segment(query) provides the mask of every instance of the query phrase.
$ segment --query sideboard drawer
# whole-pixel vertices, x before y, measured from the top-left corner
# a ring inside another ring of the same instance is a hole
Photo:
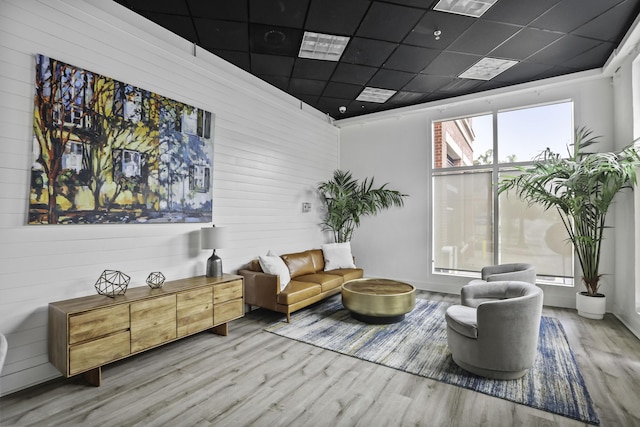
[[[69,344],[73,344],[95,338],[101,337],[116,332],[129,329],[129,304],[123,304],[112,307],[104,308],[73,315],[69,317]]]
[[[243,300],[241,298],[234,300],[214,305],[214,324],[217,325],[243,316],[244,314]]]
[[[112,335],[79,344],[70,347],[69,352],[69,375],[73,375],[105,364],[119,359],[130,354],[130,335],[129,331],[123,331]]]
[[[212,286],[185,292],[177,294],[177,333],[178,337],[184,336],[213,327],[213,315]]]
[[[219,284],[214,285],[213,290],[213,300],[214,304],[216,304],[240,298],[243,296],[243,284],[242,280],[238,280],[230,282]]]
[[[131,319],[131,352],[134,353],[153,347],[176,338],[176,294],[135,302],[130,304]]]

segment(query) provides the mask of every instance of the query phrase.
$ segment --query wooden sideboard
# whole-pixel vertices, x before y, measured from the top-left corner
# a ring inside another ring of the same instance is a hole
[[[125,294],[112,298],[100,295],[95,295],[50,303],[48,317],[48,345],[50,362],[66,377],[82,374],[90,384],[99,386],[101,381],[101,367],[109,363],[210,328],[214,333],[227,336],[228,332],[228,321],[244,316],[243,291],[243,276],[226,274],[221,277],[209,277],[201,276],[165,282],[162,288],[152,289],[148,286],[129,288]]]

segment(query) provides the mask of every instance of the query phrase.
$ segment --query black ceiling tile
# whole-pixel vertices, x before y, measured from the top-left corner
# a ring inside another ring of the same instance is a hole
[[[126,0],[126,4],[134,10],[138,12],[145,11],[151,11],[159,13],[174,14],[179,14],[187,16],[189,15],[189,10],[187,7],[187,3],[183,0],[178,1],[172,0]]]
[[[315,106],[320,98],[318,96],[295,93],[292,93],[296,98],[311,106]]]
[[[558,66],[559,67],[554,67],[536,76],[536,79],[543,79],[560,76],[568,74],[573,73],[576,71],[575,69]]]
[[[312,95],[319,96],[323,92],[326,82],[326,81],[295,78],[291,78],[287,91],[298,94]]]
[[[424,10],[394,5],[386,3],[374,2],[362,22],[357,32],[358,36],[395,42],[400,42],[412,29],[423,15]]]
[[[280,76],[266,75],[262,75],[254,73],[258,77],[263,80],[280,89],[286,92],[289,80],[289,79],[285,77]]]
[[[232,51],[216,49],[212,51],[214,54],[231,63],[249,72],[250,72],[250,59],[249,54],[245,52]]]
[[[640,3],[636,0],[632,1],[627,1],[623,2],[573,31],[572,34],[593,38],[605,41],[618,42],[622,40],[627,30],[631,25],[634,19],[638,14]]]
[[[201,46],[208,50],[220,49],[244,51],[248,51],[248,27],[246,23],[224,21],[201,18],[194,18],[194,22],[198,33]]]
[[[518,26],[505,24],[488,21],[479,20],[468,29],[456,40],[449,46],[449,50],[457,52],[484,55],[494,49],[496,45],[499,45],[522,28]]]
[[[290,77],[292,71],[294,60],[293,58],[274,55],[268,55],[252,53],[251,56],[251,71],[253,74],[277,76]]]
[[[353,100],[362,92],[363,88],[362,86],[336,82],[329,82],[325,88],[323,95],[323,97],[327,97],[345,99]]]
[[[186,0],[191,13],[194,17],[209,18],[221,20],[231,20],[239,22],[247,22],[248,17],[247,10],[247,1],[211,0]]]
[[[351,39],[346,49],[341,58],[342,62],[358,64],[378,67],[383,64],[398,45],[394,43],[376,40],[366,39],[356,37]]]
[[[497,48],[488,54],[492,57],[505,58],[509,59],[522,60],[542,49],[560,38],[563,34],[555,32],[546,31],[530,28],[524,28]]]
[[[519,25],[526,25],[548,10],[561,0],[509,0],[507,1],[499,1],[492,6],[482,17],[483,19]]]
[[[377,71],[376,68],[359,65],[343,63],[339,63],[331,79],[333,81],[344,83],[347,83],[359,85],[365,85]]]
[[[378,88],[397,90],[400,89],[410,81],[414,76],[414,74],[405,72],[390,70],[380,69],[369,82],[369,85]]]
[[[366,114],[374,112],[380,109],[383,104],[377,103],[354,100],[347,105],[347,112],[353,113],[358,112],[358,114]]]
[[[333,72],[337,65],[337,62],[302,58],[296,58],[292,76],[298,78],[322,80],[329,80]]]
[[[474,18],[460,15],[435,11],[428,11],[420,21],[407,36],[402,43],[437,49],[444,49],[448,46],[476,21]],[[437,30],[441,31],[440,39],[436,41],[434,33]]]
[[[442,93],[435,92],[427,95],[423,100],[423,102],[432,102],[441,100],[446,99],[450,97],[450,95]]]
[[[602,42],[595,40],[571,35],[567,35],[535,54],[528,58],[528,61],[552,65],[557,65],[561,66],[570,59],[579,55],[601,44]]]
[[[604,42],[603,43],[563,63],[562,65],[571,68],[587,70],[588,69],[600,68],[605,64],[615,46],[613,43]]]
[[[348,110],[343,114],[339,113],[339,108],[343,106],[347,107],[351,101],[351,99],[345,99],[322,96],[315,105],[319,110],[324,112],[335,118],[344,118],[352,116],[354,112]]]
[[[481,85],[484,81],[480,80],[466,79],[458,79],[460,78],[451,80],[449,83],[438,88],[436,92],[449,94],[453,96],[457,96],[462,95],[471,91]]]
[[[302,37],[302,31],[290,28],[270,26],[255,24],[250,24],[250,44],[252,52],[277,55],[284,55],[294,57],[298,55],[299,50]]]
[[[413,104],[421,102],[421,100],[425,98],[425,93],[412,92],[404,91],[399,91],[393,96],[388,100],[388,103],[395,104],[402,104],[406,105]]]
[[[359,24],[369,7],[371,2],[367,0],[311,0],[309,11],[305,24],[305,30],[327,34],[352,36],[355,32]]]
[[[568,33],[583,25],[617,4],[620,0],[563,0],[538,18],[531,22],[530,26],[537,28]]]
[[[392,3],[405,6],[420,8],[425,9],[430,9],[439,1],[437,0],[383,0],[389,3]]]
[[[184,16],[169,15],[146,12],[142,15],[163,27],[182,37],[183,38],[192,42],[198,42],[195,30],[192,23],[191,18]]]
[[[508,86],[511,84],[509,83],[499,81],[491,80],[490,80],[488,81],[484,81],[479,85],[471,90],[470,93],[475,93]]]
[[[428,93],[433,92],[453,80],[451,77],[436,76],[420,74],[413,79],[406,85],[403,87],[403,91],[413,92]]]
[[[493,80],[507,82],[522,83],[534,79],[539,75],[553,68],[552,66],[543,64],[524,62],[520,62],[496,76]]]
[[[422,72],[426,74],[445,76],[451,76],[456,77],[481,59],[481,56],[450,52],[444,52],[442,53],[427,66]]]
[[[308,0],[249,0],[249,18],[251,23],[261,23],[269,25],[299,28],[303,27],[308,7]]]
[[[414,46],[400,45],[383,65],[383,68],[418,73],[423,69],[441,53],[438,50]]]

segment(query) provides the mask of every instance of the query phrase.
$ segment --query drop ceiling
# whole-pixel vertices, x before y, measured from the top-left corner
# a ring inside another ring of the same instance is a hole
[[[640,12],[640,0],[499,0],[479,18],[434,10],[438,1],[423,0],[114,0],[124,6],[288,93],[336,119],[345,118],[497,88],[602,67],[623,38]],[[298,57],[305,32],[349,37],[346,48],[337,61]],[[508,60],[504,70],[490,80],[458,77],[484,58]],[[371,102],[359,95],[368,87],[379,93],[392,94],[385,102]]]

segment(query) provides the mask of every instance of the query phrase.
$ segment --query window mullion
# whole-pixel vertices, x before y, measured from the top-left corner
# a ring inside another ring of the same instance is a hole
[[[499,201],[497,184],[499,179],[498,166],[499,153],[498,152],[498,117],[497,110],[492,111],[493,125],[493,156],[492,183],[493,205],[493,260],[495,265],[500,264],[499,236]]]

